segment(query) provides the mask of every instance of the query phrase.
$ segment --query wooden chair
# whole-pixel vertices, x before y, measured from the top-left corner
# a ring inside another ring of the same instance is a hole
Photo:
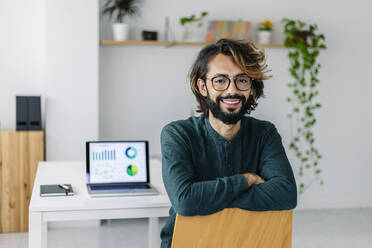
[[[172,244],[172,248],[204,248],[208,247],[215,248],[241,248],[245,247],[252,248],[292,248],[292,224],[293,210],[269,211],[258,212],[256,211],[250,211],[234,208],[229,208],[208,216],[201,216],[185,217],[177,214],[175,224]]]

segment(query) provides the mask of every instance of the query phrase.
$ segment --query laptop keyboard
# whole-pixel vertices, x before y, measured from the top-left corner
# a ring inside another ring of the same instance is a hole
[[[92,190],[118,190],[135,189],[145,189],[150,188],[146,185],[104,185],[94,186],[92,185],[90,186]]]

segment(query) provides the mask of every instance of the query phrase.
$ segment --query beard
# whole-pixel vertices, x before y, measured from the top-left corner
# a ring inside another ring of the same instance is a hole
[[[235,124],[244,117],[244,116],[247,112],[247,111],[250,106],[250,101],[252,96],[250,94],[248,100],[243,96],[237,94],[233,95],[228,95],[223,97],[219,95],[216,99],[216,102],[211,99],[208,90],[207,92],[207,98],[206,102],[209,109],[215,118],[221,120],[223,123],[228,124]],[[220,103],[223,99],[227,99],[230,98],[240,99],[242,104],[241,108],[240,108],[239,112],[235,113],[232,111],[236,110],[231,108],[226,109],[230,112],[226,113],[221,108]]]

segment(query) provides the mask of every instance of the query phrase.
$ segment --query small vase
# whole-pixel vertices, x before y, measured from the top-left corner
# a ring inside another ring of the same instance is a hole
[[[115,23],[112,25],[113,39],[115,41],[123,41],[128,40],[129,26],[128,24],[122,23]]]
[[[272,32],[270,31],[265,30],[262,30],[258,31],[258,43],[265,44],[270,44],[271,42],[271,38]]]

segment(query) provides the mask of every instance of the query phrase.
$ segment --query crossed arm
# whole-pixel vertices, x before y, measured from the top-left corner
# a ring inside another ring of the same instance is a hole
[[[254,184],[260,184],[265,182],[265,180],[263,179],[258,175],[254,173],[244,173],[243,176],[245,176],[246,179],[249,186],[249,187],[253,185]]]
[[[218,178],[214,180],[204,181],[197,181],[186,142],[171,128],[164,128],[161,135],[163,170],[162,170],[165,187],[174,209],[177,213],[184,216],[207,215],[217,212],[225,208],[239,208],[256,211],[274,210],[293,209],[297,204],[297,190],[292,170],[285,153],[280,137],[275,128],[269,133],[263,149],[258,174],[248,173]]]

